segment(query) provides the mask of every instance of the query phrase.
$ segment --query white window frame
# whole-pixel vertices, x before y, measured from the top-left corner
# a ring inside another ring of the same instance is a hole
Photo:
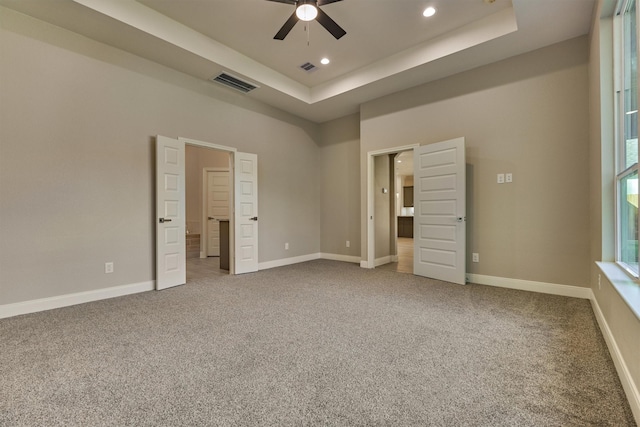
[[[639,14],[637,0],[619,0],[616,9],[614,20],[614,92],[616,97],[614,107],[615,127],[615,169],[616,173],[615,184],[615,216],[616,220],[615,233],[616,263],[636,280],[640,279],[640,270],[635,271],[627,264],[621,261],[622,251],[620,201],[621,203],[621,182],[628,176],[639,172],[638,162],[620,171],[621,165],[626,166],[626,150],[621,147],[624,143],[626,146],[624,122],[625,117],[624,78],[625,69],[624,46],[624,14],[631,2],[636,2],[636,31],[638,31],[637,23]],[[640,230],[640,214],[638,216],[637,230]],[[640,258],[637,263],[640,267]]]

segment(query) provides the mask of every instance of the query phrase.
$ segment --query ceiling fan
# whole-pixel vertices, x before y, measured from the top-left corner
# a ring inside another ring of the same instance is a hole
[[[288,34],[299,20],[306,21],[316,20],[320,24],[337,39],[339,39],[346,34],[346,31],[343,29],[324,12],[318,7],[343,0],[266,0],[269,1],[290,4],[296,7],[294,12],[274,37],[274,39],[283,40]]]

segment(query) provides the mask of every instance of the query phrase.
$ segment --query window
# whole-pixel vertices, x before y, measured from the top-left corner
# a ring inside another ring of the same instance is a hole
[[[620,0],[616,22],[616,28],[618,32],[618,57],[616,62],[617,90],[618,104],[616,109],[617,125],[617,260],[624,268],[635,276],[639,276],[638,223],[638,108],[637,104],[638,92],[637,81],[638,77],[637,60],[638,55],[637,34],[637,11],[636,6],[637,0]]]

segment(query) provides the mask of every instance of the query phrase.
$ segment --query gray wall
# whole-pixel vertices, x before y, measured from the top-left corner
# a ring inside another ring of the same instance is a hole
[[[360,169],[359,164],[360,142],[360,126],[359,113],[321,124],[321,145],[320,154],[321,184],[321,252],[326,253],[354,257],[360,257]],[[346,247],[346,241],[350,241],[350,247]]]
[[[235,147],[240,151],[257,153],[259,161],[259,262],[320,252],[320,180],[318,126],[253,101],[248,97],[198,80],[118,50],[3,8],[0,15],[0,219],[0,305],[153,280],[155,276],[154,171],[154,135],[185,137]],[[104,275],[104,262],[115,262],[115,273]],[[284,251],[284,242],[289,242],[290,250]]]
[[[589,210],[588,43],[587,37],[581,37],[385,97],[363,105],[361,111],[361,169],[361,191],[366,195],[366,152],[411,144],[426,144],[464,136],[466,140],[468,187],[467,211],[469,234],[467,244],[468,255],[475,251],[480,254],[481,263],[467,262],[469,273],[579,286],[589,286]],[[514,183],[500,185],[496,184],[496,173],[513,173]],[[362,255],[366,257],[366,228],[362,222]],[[362,197],[361,218],[366,216],[366,197]]]
[[[375,259],[379,259],[391,255],[390,250],[391,237],[390,228],[390,207],[391,201],[390,164],[388,155],[374,156],[374,224],[375,246]],[[387,192],[383,193],[384,188]]]

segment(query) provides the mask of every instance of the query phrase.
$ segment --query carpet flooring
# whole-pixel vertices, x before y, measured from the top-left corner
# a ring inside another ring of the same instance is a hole
[[[353,264],[320,260],[243,275],[202,278],[179,288],[149,292],[0,320],[0,426],[535,426],[635,426],[634,420],[594,316],[589,301],[478,285],[459,286],[406,274],[363,269]]]

